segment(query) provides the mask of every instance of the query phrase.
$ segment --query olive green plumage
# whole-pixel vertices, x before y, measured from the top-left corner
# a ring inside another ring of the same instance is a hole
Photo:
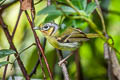
[[[78,48],[79,48],[81,42],[84,41],[88,40],[88,39],[85,33],[84,33],[79,29],[74,28],[70,27],[65,30],[65,31],[61,33],[59,30],[59,26],[57,24],[53,23],[46,23],[46,24],[40,27],[36,27],[33,29],[37,30],[36,29],[41,31],[47,39],[49,43],[55,47],[56,48],[62,50],[74,50]]]

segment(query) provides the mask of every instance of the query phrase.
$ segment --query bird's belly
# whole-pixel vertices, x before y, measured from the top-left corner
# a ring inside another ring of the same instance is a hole
[[[71,51],[77,49],[75,48],[79,48],[80,44],[80,42],[74,42],[68,43],[70,42],[66,43],[57,41],[54,37],[50,37],[50,38],[47,37],[49,43],[54,47],[61,50],[67,50]]]
[[[71,51],[76,49],[79,48],[80,44],[78,42],[68,43],[62,43],[58,42],[59,43],[55,44],[50,43],[56,48],[62,50],[67,50]]]

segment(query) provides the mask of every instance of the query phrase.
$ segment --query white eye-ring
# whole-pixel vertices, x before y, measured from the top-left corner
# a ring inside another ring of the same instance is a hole
[[[50,27],[47,25],[46,24],[43,28],[43,30],[48,30]]]

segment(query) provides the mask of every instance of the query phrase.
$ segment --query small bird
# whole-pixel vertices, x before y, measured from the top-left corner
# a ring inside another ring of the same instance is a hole
[[[61,28],[55,23],[49,22],[51,23],[47,23],[40,27],[34,27],[34,30],[40,30],[47,39],[50,44],[54,47],[61,50],[70,50],[71,51],[76,49],[79,48],[80,45],[82,41],[87,41],[88,39],[88,38],[85,33],[84,33],[79,29],[74,28],[70,27],[65,30],[65,31],[61,33],[59,29]]]

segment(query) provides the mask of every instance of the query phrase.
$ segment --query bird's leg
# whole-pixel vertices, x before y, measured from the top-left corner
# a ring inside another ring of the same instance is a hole
[[[58,64],[60,67],[62,63],[66,62],[67,59],[74,54],[73,52],[71,53],[66,57],[60,61],[59,60]]]

